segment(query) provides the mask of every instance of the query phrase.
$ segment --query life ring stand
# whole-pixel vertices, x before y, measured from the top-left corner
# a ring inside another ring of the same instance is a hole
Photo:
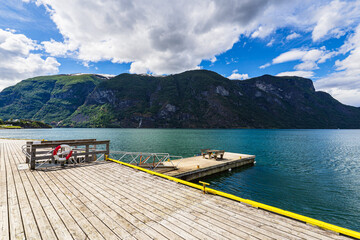
[[[56,160],[61,161],[65,161],[69,159],[72,155],[73,152],[71,147],[69,145],[63,144],[56,147],[53,152],[53,156],[55,159]],[[60,148],[63,151],[59,152]],[[65,155],[66,153],[66,157],[62,157]]]

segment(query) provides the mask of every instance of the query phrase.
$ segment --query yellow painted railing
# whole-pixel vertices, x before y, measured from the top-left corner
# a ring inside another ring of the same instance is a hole
[[[271,206],[247,199],[241,198],[237,196],[219,191],[217,190],[205,187],[206,184],[200,185],[193,183],[180,179],[159,173],[143,168],[130,164],[113,159],[107,157],[106,155],[106,160],[112,161],[135,169],[154,175],[182,184],[201,190],[205,192],[224,197],[247,204],[257,208],[259,208],[278,214],[298,220],[309,224],[317,226],[321,228],[329,230],[348,236],[360,239],[360,233],[349,229],[344,228],[334,225],[318,220],[298,214]]]

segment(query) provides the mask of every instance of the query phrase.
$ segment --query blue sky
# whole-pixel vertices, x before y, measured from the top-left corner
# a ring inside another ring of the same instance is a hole
[[[117,75],[124,72],[137,73],[148,73],[156,75],[170,74],[192,69],[206,69],[215,71],[231,79],[244,79],[265,74],[311,77],[317,90],[326,91],[343,103],[360,107],[360,1],[315,1],[223,0],[206,0],[198,1],[180,0],[175,2],[162,0],[147,1],[143,0],[127,1],[123,0],[115,1],[108,0],[98,1],[64,0],[60,1],[42,0],[6,0],[0,6],[0,89],[9,86],[23,79],[40,75],[79,73],[96,73]]]

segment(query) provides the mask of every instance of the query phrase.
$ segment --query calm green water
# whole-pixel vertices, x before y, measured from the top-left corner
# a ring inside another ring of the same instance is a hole
[[[204,179],[211,183],[211,187],[222,191],[308,216],[347,228],[360,231],[360,130],[223,130],[157,129],[49,129],[27,130],[0,130],[0,137],[19,138],[33,138],[53,140],[60,139],[95,138],[99,140],[111,140],[111,150],[165,152],[186,157],[199,153],[199,149],[206,148],[223,149],[227,151],[251,154],[256,155],[256,165],[245,169],[235,170]]]

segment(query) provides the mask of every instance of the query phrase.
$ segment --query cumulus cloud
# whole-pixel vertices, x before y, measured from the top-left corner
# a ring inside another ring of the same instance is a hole
[[[273,59],[272,63],[275,64],[287,62],[301,59],[306,53],[306,51],[301,50],[297,49],[293,49],[293,50],[280,54],[279,56]]]
[[[286,62],[294,61],[298,60],[302,62],[298,64],[294,67],[295,70],[299,70],[301,71],[306,70],[306,71],[318,69],[318,64],[323,63],[330,58],[334,56],[339,54],[338,52],[334,51],[329,51],[324,47],[322,47],[318,49],[293,49],[287,52],[281,54],[277,57],[272,60],[272,64],[278,64]],[[262,66],[260,66],[260,68],[264,68],[271,65],[269,63]]]
[[[240,34],[254,38],[265,38],[279,28],[295,26],[304,31],[310,31],[322,22],[322,18],[329,10],[325,7],[329,2],[320,0],[315,3],[311,0],[283,1],[255,0],[220,0],[216,1],[212,0],[197,1],[183,0],[172,2],[159,0],[153,1],[149,4],[144,0],[127,1],[123,0],[116,1],[110,0],[99,1],[89,0],[85,7],[82,0],[65,0],[61,1],[43,0],[32,0],[39,5],[44,5],[50,13],[52,19],[65,39],[64,42],[43,41],[46,51],[54,56],[59,56],[70,53],[80,60],[87,62],[95,62],[105,60],[110,60],[115,63],[131,63],[130,72],[137,73],[148,72],[158,74],[174,73],[195,68],[204,60],[211,60],[216,56],[230,49],[239,39]],[[322,9],[321,13],[317,14],[317,9]],[[274,41],[269,41],[269,47]],[[333,24],[334,29],[339,25]],[[295,32],[291,37],[296,37]]]
[[[232,80],[244,80],[249,78],[248,74],[242,74],[238,73],[238,72],[237,68],[236,70],[234,70],[230,76],[228,78]]]
[[[274,27],[272,26],[268,26],[264,25],[266,26],[259,26],[257,30],[254,31],[251,35],[252,38],[264,38],[271,34],[274,30]]]
[[[342,36],[345,32],[347,28],[356,23],[356,20],[359,20],[360,5],[360,1],[342,1],[336,0],[320,8],[314,16],[315,21],[316,19],[316,24],[312,32],[312,37],[313,41],[318,41],[323,38],[327,36],[333,36],[337,37]]]
[[[174,73],[195,68],[204,60],[215,61],[215,56],[232,48],[233,44],[238,41],[240,35],[252,31],[258,24],[254,23],[258,15],[268,4],[268,0],[222,1],[196,1],[184,0],[173,2],[156,0],[150,3],[144,0],[131,1],[121,0],[117,1],[109,0],[100,1],[88,0],[85,6],[82,0],[65,0],[61,1],[37,0],[35,3],[44,5],[50,13],[52,19],[65,39],[65,42],[47,41],[43,42],[46,51],[54,56],[72,53],[81,61],[94,62],[105,60],[110,60],[115,63],[131,63],[130,72],[137,73],[148,72],[158,74]]]
[[[288,71],[286,72],[282,72],[276,75],[277,76],[298,76],[306,78],[310,78],[315,74],[311,71]]]
[[[295,39],[301,37],[301,35],[295,32],[291,34],[286,37],[286,40],[290,40]]]
[[[10,29],[6,30],[0,29],[0,89],[13,84],[20,80],[31,77],[48,74],[57,73],[60,65],[55,58],[51,57],[43,58],[41,54],[35,52],[42,47],[34,41],[22,34],[18,34]]]
[[[342,60],[337,60],[335,64],[336,71],[316,81],[314,85],[317,89],[328,92],[342,102],[351,105],[360,106],[360,23],[356,29],[354,33],[348,39],[340,49],[339,52],[342,54],[347,54],[346,58]]]
[[[52,55],[53,56],[60,57],[73,54],[73,50],[74,52],[76,50],[78,46],[73,43],[69,43],[68,41],[60,42],[54,41],[56,40],[51,39],[50,41],[45,41],[41,42],[46,52]]]

